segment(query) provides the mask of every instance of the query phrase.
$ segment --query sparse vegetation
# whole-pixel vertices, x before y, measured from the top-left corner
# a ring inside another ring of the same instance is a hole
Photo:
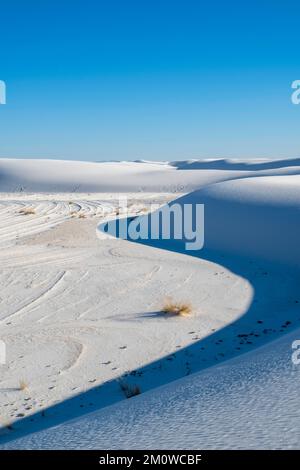
[[[139,209],[138,213],[143,213],[141,214],[146,213],[149,211],[149,208],[145,207],[143,207]]]
[[[183,316],[187,316],[191,314],[192,312],[192,307],[190,303],[186,302],[179,302],[174,300],[170,298],[166,298],[162,308],[161,311],[166,314],[170,315]]]
[[[70,214],[72,218],[77,217],[81,219],[86,218],[86,214],[82,213],[81,213],[78,211],[70,211]]]
[[[140,387],[136,385],[132,385],[127,383],[122,380],[119,381],[120,387],[121,389],[127,399],[128,399],[137,395],[141,394],[141,392]]]
[[[7,420],[3,421],[2,425],[1,426],[1,431],[5,429],[12,431],[14,429],[12,423],[9,421],[5,421]]]
[[[24,380],[20,380],[19,385],[19,389],[20,391],[24,391],[28,389],[28,383]]]
[[[20,209],[19,213],[23,215],[32,215],[36,213],[34,208],[23,208],[21,209]]]

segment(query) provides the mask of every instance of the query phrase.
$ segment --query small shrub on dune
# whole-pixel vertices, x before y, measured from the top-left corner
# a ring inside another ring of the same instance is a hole
[[[135,385],[131,385],[123,381],[119,381],[120,387],[126,398],[128,399],[137,395],[141,394],[141,391],[139,386]]]
[[[166,314],[172,316],[187,316],[191,314],[192,312],[192,307],[190,303],[186,302],[179,302],[170,298],[167,298],[164,303],[161,311]]]
[[[82,219],[86,218],[86,214],[82,213],[77,212],[79,211],[70,211],[70,215],[72,218],[76,217],[80,219]]]
[[[146,207],[144,207],[140,209],[139,212],[140,213],[142,213],[143,214],[148,212],[150,210]]]
[[[31,215],[35,214],[35,209],[33,208],[24,208],[20,210],[19,213],[23,215]]]
[[[19,389],[20,391],[24,391],[28,389],[28,385],[26,381],[24,380],[20,380],[19,385]]]
[[[7,429],[8,430],[12,431],[14,429],[12,423],[9,421],[3,421],[1,424],[0,431]],[[2,435],[2,432],[1,433]]]

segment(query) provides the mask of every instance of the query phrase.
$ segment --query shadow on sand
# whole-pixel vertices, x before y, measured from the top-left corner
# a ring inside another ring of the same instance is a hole
[[[200,331],[190,332],[193,343],[187,347],[177,349],[167,356],[133,371],[129,371],[120,378],[102,384],[89,389],[85,392],[67,399],[31,416],[22,418],[13,424],[11,429],[7,429],[1,439],[1,443],[53,426],[116,403],[125,398],[120,382],[139,387],[142,393],[159,386],[219,363],[264,344],[291,330],[300,326],[300,293],[299,288],[300,278],[298,269],[261,260],[252,259],[246,256],[225,255],[216,251],[204,249],[199,252],[186,252],[183,245],[163,240],[147,241],[141,240],[138,242],[159,249],[181,252],[185,256],[193,256],[213,262],[226,268],[237,275],[247,279],[252,286],[254,293],[251,305],[246,312],[241,312],[241,317],[232,323],[217,331],[212,330],[211,334],[202,339],[197,336]],[[160,312],[136,312],[136,316],[142,316],[150,321],[154,318],[167,322]]]

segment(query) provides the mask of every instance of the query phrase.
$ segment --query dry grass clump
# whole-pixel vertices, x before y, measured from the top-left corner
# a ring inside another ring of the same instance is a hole
[[[170,315],[181,316],[187,316],[191,314],[192,312],[192,307],[190,303],[186,302],[181,302],[174,300],[170,298],[166,298],[162,308],[161,311],[166,314]]]
[[[28,383],[24,380],[20,380],[19,385],[19,389],[20,391],[24,391],[28,389]]]
[[[19,213],[25,215],[32,215],[36,213],[34,208],[22,208],[24,209],[20,209]]]
[[[149,208],[147,207],[144,207],[140,208],[138,212],[141,213],[145,213],[149,212]]]
[[[141,391],[139,386],[135,385],[131,385],[123,381],[119,381],[120,387],[126,398],[128,398],[128,399],[134,396],[141,394]]]
[[[72,218],[76,217],[82,219],[86,218],[87,217],[86,214],[82,213],[81,213],[78,211],[70,211],[70,214]]]
[[[9,421],[7,420],[5,420],[1,423],[0,434],[2,434],[2,431],[7,429],[8,430],[12,431],[14,428],[13,429],[13,424]]]

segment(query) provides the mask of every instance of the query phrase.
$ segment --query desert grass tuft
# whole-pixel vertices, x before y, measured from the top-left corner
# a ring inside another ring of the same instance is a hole
[[[20,209],[19,213],[23,215],[32,215],[36,213],[34,208],[22,208],[24,209]]]
[[[192,312],[192,307],[190,303],[188,302],[181,302],[174,300],[171,298],[166,298],[163,305],[161,310],[162,312],[171,316],[173,315],[176,316],[187,316],[191,314]]]
[[[24,380],[20,380],[19,385],[19,389],[20,391],[24,391],[28,389],[28,383]]]
[[[136,385],[132,385],[127,383],[122,380],[120,380],[119,383],[121,389],[127,399],[138,395],[142,393],[141,392],[140,387]]]
[[[15,429],[14,428],[12,422],[5,420],[1,425],[1,431],[6,429],[11,431]]]

